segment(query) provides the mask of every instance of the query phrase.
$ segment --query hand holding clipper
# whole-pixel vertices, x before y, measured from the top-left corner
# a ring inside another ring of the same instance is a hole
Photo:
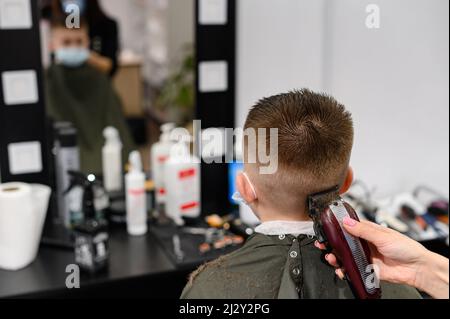
[[[314,229],[319,242],[326,245],[329,250],[336,256],[344,269],[353,291],[357,298],[362,299],[379,299],[381,296],[381,289],[376,287],[372,279],[374,275],[368,266],[370,265],[371,255],[368,243],[364,240],[354,237],[346,232],[342,225],[343,220],[346,216],[356,220],[360,220],[353,208],[340,197],[339,192],[339,188],[336,187],[330,190],[312,195],[308,197],[309,210],[310,216],[314,222]]]

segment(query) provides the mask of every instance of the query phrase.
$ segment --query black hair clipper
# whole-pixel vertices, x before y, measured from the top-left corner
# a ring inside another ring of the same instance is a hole
[[[314,222],[314,230],[319,242],[326,245],[328,250],[336,256],[346,275],[355,296],[360,299],[379,299],[381,296],[381,289],[376,285],[377,281],[372,268],[367,266],[370,266],[371,255],[368,243],[364,240],[355,237],[347,233],[343,227],[343,218],[348,217],[360,221],[357,215],[353,208],[340,197],[339,188],[336,187],[330,190],[308,196],[309,213]]]

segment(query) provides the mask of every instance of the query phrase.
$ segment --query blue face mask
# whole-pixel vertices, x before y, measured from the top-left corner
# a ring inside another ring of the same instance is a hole
[[[67,67],[75,68],[83,65],[88,59],[90,54],[89,50],[85,48],[70,47],[68,48],[63,48],[56,50],[55,54],[55,58],[57,62]]]
[[[70,11],[68,6],[70,5],[74,5],[78,6],[79,9],[81,14],[85,14],[84,13],[86,9],[86,0],[61,0],[61,4],[64,11],[64,12],[69,13],[71,13],[71,9]]]
[[[242,196],[240,192],[236,191],[238,192],[235,192],[232,196],[232,200],[239,204],[241,204],[248,205],[248,204]]]

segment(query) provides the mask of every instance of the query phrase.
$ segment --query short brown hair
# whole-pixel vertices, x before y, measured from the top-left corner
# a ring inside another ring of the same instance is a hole
[[[345,108],[330,95],[315,93],[307,89],[300,90],[274,96],[260,100],[250,111],[245,124],[245,129],[261,129],[278,128],[278,171],[275,176],[264,176],[260,175],[256,177],[260,182],[259,188],[268,197],[276,197],[280,190],[284,193],[288,193],[297,198],[296,205],[305,203],[306,195],[343,183],[348,166],[353,145],[354,132],[352,116]]]

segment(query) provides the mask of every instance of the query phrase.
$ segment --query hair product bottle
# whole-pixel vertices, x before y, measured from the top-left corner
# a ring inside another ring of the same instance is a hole
[[[126,217],[128,233],[133,236],[140,236],[147,233],[147,207],[145,185],[145,175],[143,171],[141,157],[138,151],[134,151],[129,155],[130,170],[126,175],[125,181],[126,183]]]
[[[194,156],[191,155],[189,147],[190,135],[182,135],[177,143],[173,147],[169,158],[164,167],[164,177],[167,191],[166,210],[166,214],[178,225],[184,225],[182,217],[192,218],[196,218],[200,216],[201,210],[200,169],[200,160]]]
[[[82,210],[84,218],[82,222],[75,225],[73,231],[75,246],[75,260],[81,269],[89,273],[94,274],[108,267],[109,257],[109,246],[108,223],[102,218],[98,218],[96,209],[94,204],[95,200],[94,189],[96,180],[94,175],[85,176],[84,174],[76,172],[70,172],[72,182],[70,188],[77,186],[83,188]]]
[[[123,186],[122,158],[122,143],[120,139],[119,133],[117,129],[113,127],[107,127],[103,132],[105,139],[105,144],[102,150],[103,176],[103,180],[106,191],[111,192],[116,192],[122,190]]]
[[[58,122],[54,124],[54,130],[55,140],[54,144],[55,166],[57,192],[58,208],[58,222],[62,223],[67,228],[71,228],[74,221],[79,221],[81,217],[82,188],[74,188],[70,193],[64,194],[70,185],[70,180],[69,171],[80,171],[80,158],[79,149],[77,143],[77,130],[71,123],[65,122]]]
[[[170,150],[174,143],[171,141],[170,136],[171,131],[173,130],[175,125],[172,123],[168,123],[161,126],[162,133],[160,137],[160,141],[152,146],[151,151],[151,166],[153,175],[153,179],[155,184],[155,194],[156,204],[161,205],[165,204],[167,191],[165,186],[164,177],[164,164],[168,159],[170,154]]]

